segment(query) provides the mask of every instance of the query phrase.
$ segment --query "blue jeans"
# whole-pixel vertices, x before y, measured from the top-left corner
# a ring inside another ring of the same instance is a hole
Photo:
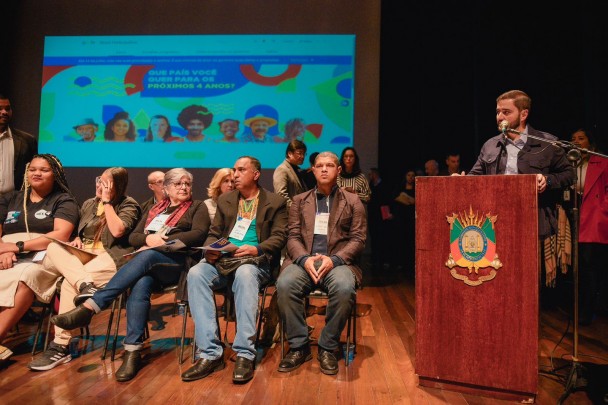
[[[195,325],[195,339],[197,347],[197,357],[212,360],[218,359],[223,355],[223,351],[220,336],[216,321],[216,308],[213,291],[227,286],[228,278],[219,274],[215,267],[204,261],[190,268],[188,275],[188,293],[190,308]],[[256,355],[255,341],[256,335],[256,322],[258,314],[258,303],[259,289],[270,281],[270,271],[266,268],[259,268],[253,265],[247,264],[240,266],[234,273],[234,280],[232,284],[232,290],[234,298],[237,329],[236,334],[232,348],[238,355],[254,361]]]
[[[309,344],[308,329],[304,313],[304,296],[311,292],[315,285],[306,271],[298,265],[292,264],[282,270],[276,284],[279,311],[281,319],[284,323],[288,341],[290,348],[299,348]],[[326,323],[320,335],[318,345],[324,349],[332,351],[340,348],[340,335],[346,324],[350,315],[355,301],[356,287],[356,278],[348,266],[341,265],[334,268],[320,281],[319,285],[323,290],[328,292],[329,298],[326,310]]]
[[[161,280],[167,284],[174,284],[179,280],[180,272],[184,269],[185,255],[170,255],[153,250],[146,250],[135,255],[131,260],[121,267],[104,288],[97,291],[87,302],[94,308],[96,313],[106,308],[122,293],[131,288],[127,303],[127,332],[124,341],[125,351],[141,350],[143,346],[143,338],[151,304],[150,299],[155,285]]]

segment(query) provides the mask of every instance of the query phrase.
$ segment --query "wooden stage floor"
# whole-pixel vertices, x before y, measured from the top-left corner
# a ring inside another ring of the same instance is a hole
[[[375,404],[505,404],[513,402],[419,386],[415,368],[415,320],[414,279],[403,274],[389,273],[379,276],[368,275],[365,288],[358,294],[357,353],[354,361],[347,369],[341,360],[338,376],[328,376],[321,373],[316,358],[317,347],[313,345],[314,358],[292,373],[279,373],[280,344],[266,350],[257,367],[254,379],[245,385],[233,385],[231,378],[234,362],[228,361],[225,369],[199,381],[187,383],[181,381],[180,374],[191,366],[189,345],[185,352],[186,361],[180,365],[178,359],[182,316],[171,317],[173,294],[154,297],[150,326],[151,337],[145,352],[145,366],[132,382],[120,383],[115,381],[114,374],[122,362],[122,346],[118,349],[116,361],[100,360],[109,311],[102,311],[90,326],[91,339],[80,339],[74,360],[47,372],[32,372],[25,366],[31,359],[30,353],[35,325],[21,322],[19,332],[8,338],[4,344],[16,353],[0,367],[0,404],[89,404],[97,402],[105,404],[284,404]],[[564,382],[570,369],[570,356],[572,352],[572,327],[566,332],[568,313],[561,309],[541,310],[540,317],[538,404],[555,404],[564,391]],[[584,367],[587,386],[570,394],[564,404],[587,404],[602,403],[608,390],[608,317],[604,314],[597,317],[591,325],[579,328],[579,358]],[[317,337],[324,321],[323,315],[312,315],[308,323],[314,326],[313,337]],[[193,334],[192,320],[188,319],[187,337]],[[232,340],[234,324],[230,322],[228,337]],[[123,318],[120,334],[123,338],[126,324]],[[226,358],[233,353],[227,349]]]

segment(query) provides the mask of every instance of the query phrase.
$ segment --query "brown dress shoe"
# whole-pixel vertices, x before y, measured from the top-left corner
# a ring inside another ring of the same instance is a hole
[[[281,361],[278,368],[278,372],[290,372],[298,368],[307,361],[312,360],[312,356],[309,345],[298,349],[291,349],[287,354]]]
[[[253,378],[254,368],[254,360],[250,360],[246,358],[241,356],[237,356],[236,358],[234,370],[233,375],[233,383],[243,383],[247,382]]]
[[[182,381],[188,382],[198,380],[203,378],[216,371],[224,369],[225,365],[224,360],[222,356],[217,359],[211,360],[200,358],[198,359],[194,366],[187,370],[181,375]]]
[[[334,375],[338,373],[338,362],[337,358],[336,353],[319,348],[318,359],[320,364],[320,368],[323,373],[329,375]]]

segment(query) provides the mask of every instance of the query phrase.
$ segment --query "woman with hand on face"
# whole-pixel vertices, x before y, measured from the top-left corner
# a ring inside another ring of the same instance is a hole
[[[40,270],[42,276],[50,277],[53,273],[58,278],[62,276],[60,305],[58,313],[62,314],[75,308],[80,302],[74,298],[78,295],[81,301],[92,296],[98,287],[104,286],[127,260],[124,255],[134,250],[127,239],[141,217],[140,207],[134,199],[125,195],[128,182],[128,174],[126,169],[121,167],[112,167],[104,171],[95,181],[95,196],[85,201],[82,205],[76,238],[71,241],[69,245],[97,254],[94,258],[81,259],[69,249],[56,242],[49,244],[44,262],[44,269]],[[28,364],[29,369],[41,371],[48,370],[71,360],[69,348],[71,333],[56,326],[54,340],[47,349]]]
[[[24,184],[20,191],[12,191],[0,195],[0,234],[2,238],[0,245],[0,342],[31,306],[35,296],[42,302],[48,303],[56,291],[55,277],[39,277],[39,271],[42,265],[34,256],[39,252],[45,250],[50,242],[47,236],[63,241],[68,241],[78,222],[79,216],[78,204],[70,192],[61,163],[53,154],[37,154],[26,167]],[[8,349],[0,345],[0,361],[9,357],[13,353]]]
[[[106,125],[104,133],[104,137],[106,141],[111,141],[122,142],[126,141],[131,142],[135,141],[136,137],[136,130],[133,121],[129,117],[129,113],[122,111],[115,114],[114,116]]]
[[[123,363],[115,374],[116,381],[128,381],[135,377],[142,366],[141,354],[150,306],[150,299],[155,285],[174,285],[190,266],[199,261],[201,256],[201,250],[191,250],[190,248],[202,245],[208,233],[210,222],[207,206],[201,201],[192,199],[192,174],[181,167],[165,172],[164,185],[167,197],[149,208],[148,212],[144,212],[136,228],[129,236],[129,243],[141,251],[120,268],[104,288],[98,290],[82,304],[71,311],[51,318],[52,323],[64,329],[84,327],[90,323],[94,315],[106,308],[121,294],[130,288],[130,293],[127,302],[127,332],[123,343],[125,350]],[[178,249],[171,247],[182,243],[186,246]]]

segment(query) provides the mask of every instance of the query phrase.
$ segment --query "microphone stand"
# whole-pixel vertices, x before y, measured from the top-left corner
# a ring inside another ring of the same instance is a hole
[[[573,261],[572,269],[574,297],[573,298],[573,350],[571,358],[572,363],[571,368],[565,383],[565,390],[558,400],[556,404],[561,405],[569,395],[572,392],[586,384],[578,384],[579,379],[582,375],[582,366],[578,358],[578,330],[579,326],[578,322],[579,314],[579,277],[578,273],[579,269],[579,251],[578,253],[580,214],[578,204],[579,197],[577,189],[578,181],[580,177],[577,173],[578,168],[582,173],[582,158],[580,149],[573,148],[568,152],[567,157],[574,168],[574,196],[572,212],[572,226],[571,226],[573,237],[572,239],[573,247],[572,251]]]
[[[525,135],[531,138],[540,141],[568,150],[566,157],[571,163],[574,169],[574,199],[572,211],[572,217],[573,219],[571,228],[573,235],[573,239],[572,261],[574,289],[573,325],[573,342],[572,365],[565,384],[565,390],[558,400],[557,404],[561,405],[569,395],[573,391],[586,385],[585,383],[577,384],[582,375],[582,365],[579,361],[578,356],[578,347],[579,289],[579,251],[578,247],[579,241],[579,234],[580,214],[578,204],[579,197],[576,188],[578,184],[578,178],[582,177],[582,153],[608,158],[608,156],[585,148],[581,148],[570,142],[555,140],[551,140],[527,134]],[[523,132],[508,128],[503,132],[512,132],[523,136]],[[581,177],[577,173],[578,168],[581,172]]]

